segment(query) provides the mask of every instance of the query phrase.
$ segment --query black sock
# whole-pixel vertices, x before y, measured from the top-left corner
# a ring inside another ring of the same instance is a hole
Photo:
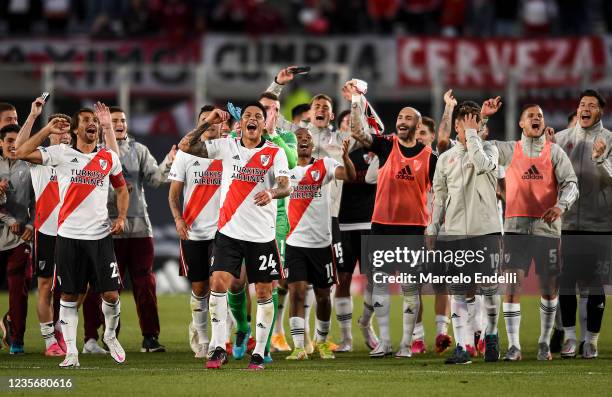
[[[601,328],[602,321],[604,313],[605,303],[606,298],[605,295],[589,295],[587,302],[587,331],[594,333],[599,333]]]
[[[561,316],[563,327],[576,327],[576,322],[577,300],[575,295],[559,295],[559,304],[561,311]]]

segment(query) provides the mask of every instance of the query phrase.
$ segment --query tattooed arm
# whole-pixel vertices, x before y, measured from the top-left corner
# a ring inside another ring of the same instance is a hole
[[[444,95],[445,107],[444,112],[439,124],[437,140],[437,148],[439,155],[450,148],[451,125],[452,115],[453,111],[457,104],[457,100],[452,96],[452,89],[447,91]]]
[[[188,133],[185,137],[182,138],[179,144],[179,149],[184,152],[191,154],[195,156],[207,158],[208,154],[205,142],[201,140],[202,134],[209,128],[211,124],[219,124],[229,119],[229,113],[226,112],[219,109],[215,109],[207,116],[202,125]]]

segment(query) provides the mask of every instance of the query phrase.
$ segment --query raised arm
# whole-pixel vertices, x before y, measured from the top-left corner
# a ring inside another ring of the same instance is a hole
[[[168,177],[172,164],[176,155],[176,145],[173,145],[171,149],[164,159],[161,164],[158,165],[156,160],[150,152],[148,148],[142,145],[143,151],[142,150],[143,156],[141,160],[141,169],[143,173],[145,182],[150,186],[156,188],[165,183],[169,183]]]
[[[170,209],[173,216],[175,222],[175,226],[180,239],[185,240],[189,238],[188,231],[189,233],[189,228],[186,224],[182,214],[182,211],[180,201],[180,196],[183,189],[183,182],[173,180],[170,184],[169,193],[168,197]]]
[[[498,153],[497,148],[489,143],[484,148],[483,142],[477,132],[478,126],[476,119],[476,115],[472,114],[467,114],[463,121],[465,130],[467,151],[469,159],[473,164],[477,174],[481,174],[495,171],[497,169],[498,161]]]
[[[31,105],[31,110],[26,120],[22,126],[19,132],[15,142],[15,146],[16,150],[20,146],[30,138],[31,131],[36,120],[39,116],[41,114],[44,103],[45,103],[42,97],[38,97]]]
[[[457,101],[452,94],[452,89],[449,89],[444,95],[445,108],[441,119],[439,123],[439,127],[437,133],[437,148],[439,155],[450,148],[451,124],[452,118],[452,114],[454,109],[457,105]]]
[[[178,146],[181,151],[200,157],[208,158],[208,153],[205,142],[204,143],[201,139],[202,134],[213,124],[219,124],[229,119],[230,115],[226,112],[219,109],[214,109],[205,119],[205,121],[197,128],[188,133],[185,137],[182,138]]]
[[[104,103],[98,102],[94,106],[94,111],[102,129],[106,148],[114,152],[119,156],[119,150],[114,131],[112,125],[111,119],[111,114],[108,107]]]
[[[342,157],[344,165],[336,168],[335,173],[335,178],[340,180],[347,181],[352,181],[356,179],[356,171],[354,165],[349,156],[349,149],[350,141],[347,139],[343,141],[343,153]]]
[[[21,160],[36,164],[42,164],[42,154],[37,148],[42,145],[49,135],[54,134],[62,134],[68,131],[70,126],[66,120],[59,118],[54,118],[42,129],[36,134],[23,143],[16,151],[16,156]]]
[[[356,141],[360,143],[366,148],[370,148],[372,144],[373,139],[371,134],[367,133],[364,127],[361,118],[364,110],[360,106],[361,98],[355,94],[352,98],[351,106],[350,121],[351,135]]]

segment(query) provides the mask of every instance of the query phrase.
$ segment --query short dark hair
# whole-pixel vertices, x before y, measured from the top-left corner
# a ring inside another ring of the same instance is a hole
[[[336,119],[337,124],[337,128],[340,128],[340,124],[342,123],[343,118],[351,114],[351,110],[347,109],[345,110],[343,110]]]
[[[109,113],[114,113],[118,112],[125,113],[125,112],[121,107],[117,106],[113,106],[109,107]]]
[[[533,103],[529,103],[525,105],[524,105],[521,110],[520,115],[520,119],[522,118],[526,110],[533,107],[537,107],[541,109],[541,106],[537,104]]]
[[[311,105],[317,100],[323,99],[330,102],[329,103],[333,109],[333,101],[330,96],[329,96],[325,94],[321,93],[319,94],[315,94],[317,95],[313,96],[310,102],[310,106]]]
[[[78,127],[79,122],[79,118],[82,113],[91,113],[95,115],[95,111],[90,108],[81,108],[72,116],[70,126],[70,130],[73,131],[77,129]]]
[[[249,102],[244,105],[242,109],[242,113],[244,113],[248,107],[256,107],[263,111],[264,120],[268,119],[267,118],[267,113],[265,107],[259,102]]]
[[[279,96],[271,92],[263,92],[260,96],[258,100],[260,100],[264,98],[269,99],[275,101],[279,101]]]
[[[573,118],[577,116],[577,111],[575,110],[571,112],[568,116],[568,123],[570,123],[571,122]]]
[[[432,118],[424,116],[421,119],[422,124],[426,126],[429,129],[430,133],[435,134],[435,122]]]
[[[8,124],[0,129],[0,139],[4,139],[7,133],[19,133],[19,132],[21,128],[19,125],[15,124]]]
[[[599,105],[601,109],[605,108],[606,104],[606,100],[605,99],[597,90],[593,89],[585,89],[580,95],[579,101],[580,101],[585,97],[595,97],[597,100]]]
[[[295,106],[292,108],[291,113],[292,119],[310,110],[311,105],[307,103],[303,103]]]
[[[455,108],[453,118],[455,120],[461,119],[470,114],[474,114],[477,116],[476,119],[477,122],[480,122],[480,114],[481,108],[476,102],[472,101],[463,101]]]
[[[202,114],[206,112],[212,112],[215,108],[215,106],[211,105],[205,105],[201,107],[197,117],[198,120]]]
[[[16,110],[15,106],[9,103],[4,102],[0,102],[0,113],[7,111],[16,111]]]
[[[46,122],[49,122],[55,118],[60,118],[65,120],[69,123],[71,123],[71,117],[65,114],[61,113],[54,113],[48,117],[48,121]]]

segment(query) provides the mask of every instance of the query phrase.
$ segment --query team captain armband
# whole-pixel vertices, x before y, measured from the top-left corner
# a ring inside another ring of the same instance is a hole
[[[113,188],[118,188],[123,186],[126,185],[126,182],[122,173],[123,172],[121,172],[116,175],[109,175],[110,181]]]

